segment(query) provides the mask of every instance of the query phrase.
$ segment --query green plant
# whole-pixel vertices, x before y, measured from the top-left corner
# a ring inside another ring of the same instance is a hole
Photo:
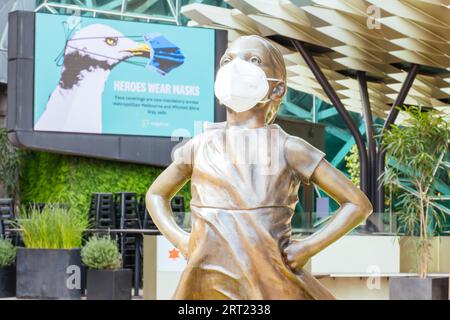
[[[349,173],[352,183],[359,187],[360,183],[360,166],[359,155],[358,150],[356,144],[355,143],[346,157],[345,156],[346,163],[346,167]]]
[[[429,237],[432,236],[445,218],[445,214],[440,206],[435,203],[433,199],[437,193],[433,184],[436,178],[441,174],[446,174],[444,162],[444,157],[448,156],[448,142],[450,138],[450,127],[448,121],[434,111],[425,112],[421,107],[410,107],[405,109],[408,117],[403,126],[393,125],[389,131],[385,132],[382,141],[382,146],[386,153],[388,158],[393,165],[388,166],[382,178],[386,184],[395,186],[405,191],[400,195],[398,204],[400,208],[397,212],[400,221],[408,234],[412,236],[418,236],[417,244],[418,262],[420,277],[425,278],[428,272],[428,265],[430,257],[430,244]]]
[[[31,208],[29,219],[19,219],[17,223],[22,230],[22,236],[24,244],[28,248],[57,249],[69,249],[81,247],[83,232],[87,229],[88,225],[87,218],[83,215],[78,214],[68,209],[49,204],[45,206],[41,212],[37,207]]]
[[[13,244],[9,240],[5,239],[0,239],[0,267],[6,267],[11,265],[14,263],[16,256],[16,249]]]
[[[100,237],[95,235],[89,239],[89,240],[82,249],[81,252],[82,262],[87,266],[92,269],[113,270],[119,269],[121,266],[121,256],[118,249],[117,243],[108,236]]]
[[[87,215],[90,206],[91,192],[111,192],[132,191],[141,194],[145,194],[151,184],[164,169],[149,166],[88,158],[32,151],[25,151],[21,157],[20,168],[20,199],[23,204],[32,202],[53,203],[65,203],[77,214]],[[190,199],[190,189],[188,184],[180,190],[180,194],[184,196],[188,206]]]
[[[359,153],[356,144],[351,148],[348,154],[345,158],[346,162],[346,168],[350,176],[352,183],[358,187],[360,186],[360,166]],[[385,204],[388,208],[392,206],[392,199],[395,199],[398,195],[398,187],[391,185],[385,191]],[[388,216],[384,216],[385,220],[389,218]],[[389,223],[389,221],[385,221],[385,223]]]
[[[19,187],[19,155],[18,151],[9,141],[7,137],[7,132],[6,128],[0,128],[0,184],[3,184],[6,192],[9,196],[16,196],[18,193]]]

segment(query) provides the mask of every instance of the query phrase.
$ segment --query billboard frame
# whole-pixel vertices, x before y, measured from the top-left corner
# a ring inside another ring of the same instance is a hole
[[[163,167],[170,164],[172,150],[183,138],[176,139],[169,137],[106,134],[73,133],[34,131],[33,127],[34,107],[34,79],[35,45],[35,12],[27,11],[15,11],[9,13],[8,50],[8,100],[7,121],[8,139],[17,147],[50,152],[143,164]],[[220,60],[227,47],[227,31],[221,30],[215,30],[215,73],[218,69]],[[214,98],[214,122],[225,121],[226,117],[225,108],[219,105],[218,99]]]

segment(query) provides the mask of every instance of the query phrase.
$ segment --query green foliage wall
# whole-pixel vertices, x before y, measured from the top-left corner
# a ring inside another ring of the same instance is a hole
[[[163,169],[134,164],[127,164],[118,162],[33,151],[32,151],[22,151],[20,166],[20,200],[22,204],[33,202],[56,203],[67,203],[75,212],[88,214],[91,192],[118,192],[125,191],[141,193],[145,193],[150,185]],[[188,210],[190,199],[190,186],[186,185],[178,194],[185,195]]]
[[[353,183],[354,184],[359,187],[360,183],[360,168],[359,153],[356,144],[355,143],[346,157],[345,156],[346,163],[346,167],[350,176],[350,178]]]
[[[0,196],[8,197],[12,197],[18,194],[19,187],[18,183],[19,161],[19,153],[17,149],[8,141],[6,128],[0,128],[0,183],[4,188],[5,194]]]

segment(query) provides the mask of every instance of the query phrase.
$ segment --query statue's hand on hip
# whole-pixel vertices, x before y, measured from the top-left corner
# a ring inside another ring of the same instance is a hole
[[[304,240],[293,239],[290,243],[283,251],[287,265],[295,272],[301,269],[308,261],[312,255],[309,247]]]
[[[187,259],[188,259],[189,249],[189,244],[190,234],[184,234],[179,242],[177,247],[181,254]]]

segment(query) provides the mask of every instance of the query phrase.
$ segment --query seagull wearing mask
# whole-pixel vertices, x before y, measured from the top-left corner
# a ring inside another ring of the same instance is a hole
[[[77,31],[67,42],[64,51],[64,61],[60,78],[57,86],[50,96],[44,112],[36,123],[34,129],[40,131],[78,132],[89,133],[102,133],[102,96],[106,82],[112,69],[123,61],[133,57],[144,57],[152,59],[153,49],[147,44],[138,42],[126,37],[115,29],[103,24],[92,24]]]

